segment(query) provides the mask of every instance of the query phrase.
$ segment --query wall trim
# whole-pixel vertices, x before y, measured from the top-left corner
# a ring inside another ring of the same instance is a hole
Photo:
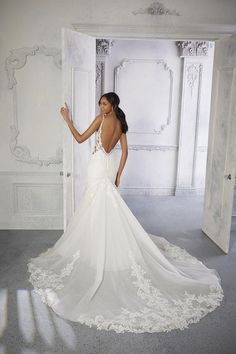
[[[193,187],[180,188],[170,187],[147,188],[145,187],[141,188],[139,187],[135,188],[131,187],[132,188],[126,187],[120,187],[119,189],[121,193],[121,195],[140,195],[155,196],[155,195],[159,196],[163,195],[164,196],[175,196],[177,195],[182,196],[203,195],[204,195],[204,188],[202,187],[197,188]]]
[[[165,124],[162,124],[158,130],[153,129],[153,134],[161,134],[164,129],[171,123],[171,112],[172,108],[173,92],[173,71],[167,64],[163,59],[140,59],[134,58],[130,59],[128,58],[124,58],[120,63],[119,65],[115,67],[114,72],[114,89],[116,93],[118,90],[120,72],[128,65],[135,63],[154,63],[158,65],[160,64],[162,65],[164,70],[168,71],[170,83],[169,88],[169,93],[168,112],[167,117],[164,119],[166,120]],[[130,131],[130,133],[139,133],[134,131]],[[143,134],[147,133],[144,130]]]
[[[32,157],[29,146],[23,145],[19,145],[17,140],[20,133],[18,124],[17,103],[17,81],[15,77],[15,70],[18,70],[22,68],[26,65],[28,55],[29,56],[34,56],[37,54],[43,54],[47,56],[52,56],[55,66],[61,69],[62,65],[61,54],[61,50],[55,48],[51,48],[43,46],[44,45],[38,46],[36,45],[32,47],[26,47],[10,50],[10,54],[5,60],[5,67],[6,73],[8,80],[8,88],[12,90],[13,100],[13,123],[10,127],[11,131],[10,141],[9,145],[11,153],[15,156],[17,161],[23,162],[29,164],[36,164],[40,166],[48,166],[52,164],[62,164],[62,148],[60,147],[57,148],[55,155],[44,160],[37,157]]]
[[[168,26],[158,25],[140,25],[118,24],[105,24],[71,23],[71,29],[91,35],[100,38],[100,37],[105,38],[148,38],[180,40],[188,39],[197,40],[216,40],[223,37],[234,34],[236,31],[236,25],[220,24],[198,24],[186,23],[185,25],[179,24],[172,24]]]
[[[172,145],[151,145],[133,144],[129,144],[129,150],[134,150],[138,151],[142,150],[147,151],[176,151],[178,150],[178,146]]]
[[[0,177],[1,175],[4,176],[37,176],[35,177],[42,176],[46,176],[60,177],[60,172],[58,171],[53,172],[45,171],[46,172],[40,171],[0,171]]]
[[[205,188],[203,187],[197,187],[199,188],[192,186],[194,187],[179,187],[175,188],[175,196],[179,196],[196,195],[204,195]]]

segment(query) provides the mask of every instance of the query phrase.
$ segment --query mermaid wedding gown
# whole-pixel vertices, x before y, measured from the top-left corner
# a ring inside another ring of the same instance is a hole
[[[114,157],[114,149],[108,154],[102,146],[101,139],[102,120],[100,127],[96,134],[96,145],[89,162],[86,188],[80,203],[72,217],[64,233],[53,246],[35,258],[30,258],[28,265],[28,270],[30,274],[29,280],[32,284],[36,293],[41,297],[42,301],[52,308],[58,315],[66,319],[102,329],[118,332],[133,332],[137,333],[169,331],[177,328],[184,329],[191,323],[195,323],[219,306],[224,296],[219,275],[216,270],[207,268],[203,263],[182,249],[168,242],[164,238],[147,233],[123,200],[115,184],[116,174],[118,167]],[[155,237],[155,243],[151,238]]]

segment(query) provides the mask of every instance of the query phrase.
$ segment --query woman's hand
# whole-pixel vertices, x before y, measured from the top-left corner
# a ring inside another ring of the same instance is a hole
[[[62,116],[66,122],[67,124],[71,122],[73,125],[73,122],[69,115],[69,109],[65,101],[65,107],[61,107],[60,112]]]
[[[118,187],[120,183],[120,176],[118,176],[118,173],[116,176],[115,185]]]

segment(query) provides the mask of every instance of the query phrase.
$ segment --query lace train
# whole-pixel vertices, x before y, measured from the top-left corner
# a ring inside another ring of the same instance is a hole
[[[136,262],[133,252],[129,250],[128,254],[130,261],[130,273],[133,279],[132,283],[136,288],[137,296],[144,300],[146,304],[141,310],[132,312],[128,308],[120,307],[120,313],[115,315],[112,319],[105,318],[102,314],[91,317],[84,315],[78,317],[76,321],[91,327],[95,325],[98,330],[113,330],[118,333],[130,332],[137,333],[150,332],[167,332],[174,329],[183,329],[188,328],[189,324],[198,322],[207,314],[215,310],[220,304],[224,296],[220,281],[209,285],[209,293],[196,295],[196,294],[185,291],[181,298],[177,300],[173,298],[170,300],[165,297],[158,288],[154,287],[150,278],[146,275],[146,271]],[[65,266],[59,274],[40,268],[29,262],[28,264],[28,270],[31,274],[29,280],[33,285],[36,293],[39,294],[43,302],[52,307],[57,298],[54,291],[64,288],[63,279],[71,274],[75,263],[80,258],[80,250],[73,255],[72,261]],[[204,264],[189,254],[186,250],[174,245],[163,238],[155,236],[150,234],[158,239],[162,250],[173,260],[188,262],[194,264]],[[218,272],[215,272],[218,280],[219,280]],[[43,254],[44,256],[50,249]]]
[[[48,304],[59,316],[69,320],[106,330],[113,330],[118,333],[127,332],[132,332],[136,333],[169,331],[173,329],[184,329],[190,324],[196,322],[220,305],[223,295],[220,278],[216,270],[207,268],[202,262],[192,256],[185,250],[172,244],[163,238],[155,235],[148,234],[128,207],[114,183],[119,161],[115,159],[115,152],[114,148],[109,154],[103,152],[98,138],[96,148],[89,161],[87,185],[79,206],[73,215],[64,233],[52,247],[37,257],[31,258],[27,264],[30,275],[29,280],[44,303]]]

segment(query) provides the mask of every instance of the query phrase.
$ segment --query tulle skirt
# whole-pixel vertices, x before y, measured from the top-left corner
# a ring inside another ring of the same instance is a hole
[[[90,156],[86,189],[79,205],[69,223],[66,230],[53,246],[28,262],[29,280],[32,284],[36,293],[41,297],[42,301],[52,308],[54,312],[63,318],[105,330],[113,330],[118,333],[127,332],[160,332],[187,328],[189,324],[198,322],[202,317],[216,309],[223,299],[223,292],[219,275],[215,269],[209,269],[200,261],[182,249],[168,242],[165,238],[147,233],[138,221],[121,196],[115,184],[115,179],[119,161],[115,157],[115,150],[108,154],[100,149]]]

